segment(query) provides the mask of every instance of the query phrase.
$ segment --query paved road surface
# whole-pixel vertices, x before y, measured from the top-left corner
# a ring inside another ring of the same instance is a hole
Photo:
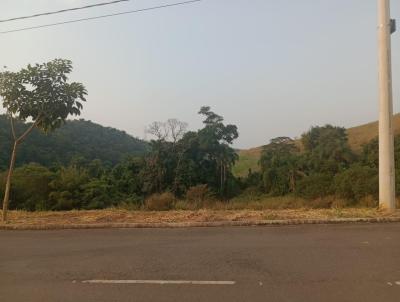
[[[0,231],[0,302],[93,301],[205,301],[209,302],[238,301],[320,301],[324,302],[333,301],[400,301],[400,224],[377,224],[373,225],[319,225],[268,227],[170,229],[73,230],[53,231]],[[108,280],[232,281],[236,284],[102,284],[82,283],[83,280]]]

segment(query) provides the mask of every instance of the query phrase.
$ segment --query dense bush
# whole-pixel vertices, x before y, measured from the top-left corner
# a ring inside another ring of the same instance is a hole
[[[335,193],[340,197],[356,202],[367,196],[378,197],[378,175],[377,170],[366,166],[355,165],[350,168],[336,175],[334,182]]]
[[[327,125],[323,127],[313,127],[301,137],[301,149],[296,142],[286,137],[281,137],[271,140],[270,144],[264,147],[260,162],[262,174],[262,189],[267,193],[273,196],[285,195],[293,192],[298,196],[310,200],[310,204],[318,204],[320,199],[324,201],[323,207],[329,206],[329,196],[335,195],[332,200],[340,200],[340,204],[347,204],[364,203],[372,206],[378,194],[378,173],[377,169],[378,157],[378,145],[377,140],[373,140],[369,144],[365,145],[361,154],[357,155],[349,148],[346,132],[344,128]],[[400,139],[396,138],[395,148],[396,162],[400,162]],[[398,176],[398,194],[400,194],[400,169],[396,169]],[[253,178],[252,186],[256,185]],[[372,199],[367,201],[366,197]],[[332,202],[331,206],[335,206]]]
[[[308,176],[303,178],[297,183],[296,192],[297,195],[303,198],[311,199],[315,199],[320,198],[331,195],[333,193],[334,189],[332,185],[332,177],[328,175],[317,173]]]
[[[191,187],[187,190],[186,195],[186,199],[187,201],[195,204],[202,205],[206,200],[210,199],[212,194],[211,193],[206,183],[202,185],[199,185]]]
[[[49,198],[51,206],[51,210],[70,210],[76,208],[82,208],[81,199],[83,195],[83,185],[87,184],[90,179],[87,170],[73,166],[68,166],[70,167],[62,168],[58,171],[56,179],[50,183],[51,191]]]
[[[13,176],[13,184],[11,192],[10,207],[12,209],[22,209],[31,211],[38,210],[45,210],[49,209],[48,198],[51,189],[49,185],[55,177],[55,174],[43,166],[36,164],[29,164],[15,169]],[[1,181],[0,196],[3,196],[4,192],[4,186],[6,173],[2,173],[0,176]]]
[[[175,201],[175,197],[172,193],[168,192],[166,192],[159,194],[160,193],[153,194],[146,199],[145,202],[145,207],[147,210],[154,211],[162,211],[169,210],[172,208]]]

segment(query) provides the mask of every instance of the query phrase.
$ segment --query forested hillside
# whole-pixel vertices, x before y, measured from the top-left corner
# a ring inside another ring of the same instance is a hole
[[[20,147],[19,153],[17,159],[17,166],[33,162],[38,163],[44,166],[65,165],[69,164],[73,158],[84,158],[88,160],[99,159],[106,164],[113,165],[119,162],[128,155],[140,155],[144,154],[147,148],[147,143],[131,136],[124,132],[113,128],[101,126],[90,121],[79,120],[68,121],[63,127],[47,135],[35,129],[32,133]],[[3,170],[7,167],[10,155],[11,145],[11,132],[9,122],[5,115],[0,115],[0,169]],[[28,126],[23,123],[16,123],[16,131],[21,134]]]

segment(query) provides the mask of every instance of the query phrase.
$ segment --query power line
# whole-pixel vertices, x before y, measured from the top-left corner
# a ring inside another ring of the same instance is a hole
[[[134,10],[117,13],[110,14],[92,17],[72,20],[54,23],[41,25],[37,26],[27,27],[16,29],[4,31],[1,31],[0,34],[6,34],[10,33],[30,30],[35,29],[50,27],[67,24],[80,22],[87,21],[104,18],[118,16],[128,14],[141,12],[159,9],[171,7],[176,6],[189,4],[202,1],[203,0],[189,0],[191,1],[186,1],[169,4],[163,5]]]
[[[127,2],[132,0],[115,0],[113,1],[105,2],[96,4],[83,6],[55,11],[49,12],[41,13],[25,16],[12,18],[0,20],[0,23],[3,23],[13,21],[26,19],[49,15],[58,14],[71,11],[81,10],[86,9],[103,6],[115,4],[122,2]]]

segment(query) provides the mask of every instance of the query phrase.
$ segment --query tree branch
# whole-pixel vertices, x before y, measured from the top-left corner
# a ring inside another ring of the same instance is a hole
[[[16,141],[17,144],[21,143],[26,137],[38,124],[41,120],[41,119],[39,116],[38,119],[23,133]]]

